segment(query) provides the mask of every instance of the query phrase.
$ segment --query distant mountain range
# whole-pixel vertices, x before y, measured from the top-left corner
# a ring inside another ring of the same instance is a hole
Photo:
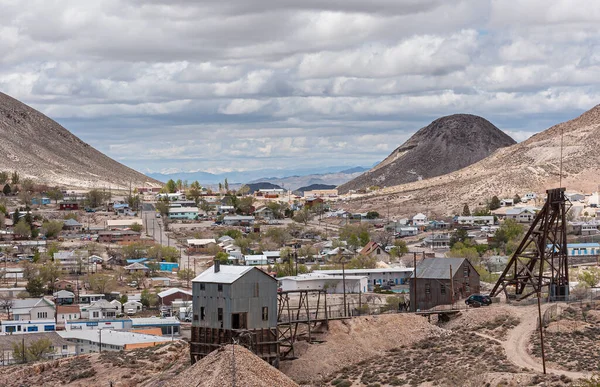
[[[230,185],[235,185],[251,183],[267,182],[293,190],[303,186],[314,184],[320,184],[339,185],[352,179],[369,169],[358,166],[354,167],[342,166],[333,166],[329,167],[310,168],[292,169],[265,169],[237,172],[230,172],[215,174],[201,171],[195,172],[190,172],[170,173],[166,174],[160,173],[147,173],[148,176],[160,181],[165,182],[171,179],[191,182],[196,181],[204,185],[210,185],[217,184],[227,179]]]

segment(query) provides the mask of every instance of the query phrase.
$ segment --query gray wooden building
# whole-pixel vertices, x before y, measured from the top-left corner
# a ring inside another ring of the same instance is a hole
[[[417,265],[416,276],[416,282],[413,274],[410,280],[410,296],[411,308],[415,308],[419,310],[427,310],[439,305],[449,305],[459,300],[480,292],[480,279],[479,274],[467,258],[426,258]],[[416,295],[415,292],[415,281],[416,283]]]
[[[193,298],[192,336],[190,348],[193,363],[221,345],[229,344],[235,339],[272,364],[277,365],[279,358],[279,350],[277,328],[277,280],[255,267],[221,265],[217,262],[212,266],[194,279],[192,288]]]

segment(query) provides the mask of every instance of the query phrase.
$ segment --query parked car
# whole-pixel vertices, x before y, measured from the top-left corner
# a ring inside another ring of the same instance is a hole
[[[490,297],[486,295],[476,294],[474,294],[470,296],[465,300],[466,305],[472,307],[486,306],[491,305],[492,301]]]

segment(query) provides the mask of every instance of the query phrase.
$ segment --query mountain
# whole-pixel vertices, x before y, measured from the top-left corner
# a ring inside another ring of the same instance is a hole
[[[322,190],[335,189],[336,187],[335,185],[319,184],[312,184],[308,186],[301,187],[295,190],[294,193],[298,194],[299,196],[303,196],[304,192],[308,191],[317,190]]]
[[[171,179],[191,182],[196,181],[204,185],[209,185],[221,183],[227,178],[230,185],[237,183],[238,184],[261,182],[269,182],[279,185],[285,185],[285,188],[294,189],[306,185],[319,183],[324,184],[333,184],[338,185],[347,182],[368,169],[361,167],[333,166],[331,167],[323,167],[288,169],[264,169],[243,171],[227,172],[216,174],[201,171],[195,172],[159,173],[148,173],[147,175],[160,181],[165,182]]]
[[[533,191],[542,194],[547,189],[561,186],[572,192],[590,192],[598,190],[598,169],[600,165],[600,154],[597,150],[600,146],[600,104],[576,118],[554,126],[531,137],[527,140],[518,144],[500,149],[485,159],[458,171],[446,175],[407,184],[386,188],[363,200],[362,204],[357,201],[349,205],[349,209],[363,210],[389,208],[393,212],[406,214],[421,211],[440,215],[454,213],[460,210],[465,202],[472,207],[482,205],[493,196],[508,198]],[[560,176],[562,158],[562,178]]]
[[[468,114],[457,114],[449,116],[442,117],[416,132],[411,138],[399,147],[380,163],[370,170],[339,187],[341,194],[353,190],[365,189],[372,186],[387,187],[416,181],[446,174],[458,170],[474,163],[488,156],[498,149],[515,144],[514,140],[488,121],[481,117]]]
[[[18,171],[22,178],[30,178],[35,181],[52,185],[87,188],[99,187],[128,188],[131,183],[133,186],[150,185],[160,186],[159,182],[117,162],[98,151],[72,134],[59,124],[36,110],[5,94],[0,92],[0,162],[0,171]]]

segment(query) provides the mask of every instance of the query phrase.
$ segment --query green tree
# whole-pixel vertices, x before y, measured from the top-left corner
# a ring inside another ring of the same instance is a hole
[[[146,253],[147,257],[158,261],[177,262],[179,258],[179,252],[176,247],[168,246],[164,246],[156,244],[148,249]]]
[[[3,194],[6,196],[10,195],[12,191],[10,186],[8,183],[4,185],[3,190]]]
[[[126,259],[134,259],[145,258],[147,255],[147,246],[140,242],[136,242],[138,243],[133,243],[122,247],[122,253]]]
[[[61,266],[58,262],[54,261],[50,261],[41,266],[39,271],[41,279],[49,285],[49,289],[52,293],[54,290],[54,283],[60,278],[61,272]],[[79,262],[81,260],[78,258]]]
[[[465,203],[462,212],[462,216],[471,216],[471,212],[469,207],[468,204]]]
[[[0,184],[4,184],[8,182],[9,177],[7,172],[5,171],[0,171]]]
[[[162,201],[160,201],[156,203],[156,209],[163,218],[164,219],[166,219],[168,217],[169,211],[169,206],[168,202]]]
[[[106,274],[94,273],[96,274],[91,274],[87,276],[87,281],[89,284],[91,289],[95,292],[101,294],[106,294],[116,289],[117,284],[115,279],[112,275]]]
[[[130,227],[131,230],[137,232],[141,232],[143,228],[141,224],[137,223],[133,223]]]
[[[229,256],[227,253],[223,252],[219,252],[215,255],[215,259],[220,261],[219,262],[222,264],[229,264],[229,259],[228,261]]]
[[[227,229],[229,230],[225,230],[221,236],[222,236],[226,235],[234,239],[240,238],[244,236],[243,235],[241,231],[237,229]]]
[[[500,202],[500,201],[498,197],[497,196],[493,196],[489,203],[488,208],[493,211],[501,207]]]
[[[304,224],[306,226],[310,220],[311,220],[313,215],[310,211],[308,207],[305,206],[300,210],[296,212],[293,218],[294,221]]]
[[[13,357],[15,360],[19,360],[23,362],[34,362],[42,360],[46,358],[52,351],[52,343],[50,339],[46,338],[42,338],[32,342],[28,345],[24,345],[24,341],[18,341],[12,344],[13,350]]]
[[[17,171],[13,171],[12,175],[11,176],[11,183],[14,185],[18,184],[20,179]]]
[[[174,180],[173,179],[169,179],[171,180],[168,180],[165,187],[168,194],[169,193],[175,193],[177,190],[177,186]]]
[[[34,297],[34,298],[43,296],[45,292],[45,288],[43,282],[41,278],[33,278],[28,281],[28,282],[26,286],[26,290],[29,294],[30,297]]]
[[[408,246],[407,245],[405,241],[397,239],[394,243],[394,247],[390,250],[390,254],[391,256],[396,258],[400,258],[409,252]]]
[[[244,214],[250,214],[252,211],[254,207],[253,208],[254,198],[251,196],[242,197],[239,201],[238,207],[238,211]]]
[[[182,269],[177,273],[178,279],[179,279],[183,281],[190,281],[195,277],[195,273],[193,269]]]
[[[181,191],[183,188],[183,183],[181,179],[178,179],[176,182],[176,186],[179,191]]]
[[[86,193],[84,202],[87,206],[91,208],[95,208],[101,206],[107,198],[106,194],[104,192],[97,189],[93,189]]]
[[[224,183],[224,187],[226,192],[229,192],[229,187],[228,180],[229,179],[225,178]]]
[[[485,207],[486,208],[477,208],[473,211],[472,215],[477,216],[490,216],[492,215],[489,208]]]
[[[376,268],[377,264],[377,258],[375,257],[365,255],[361,254],[357,254],[354,258],[352,258],[348,264],[347,269],[369,269]]]
[[[20,219],[14,228],[14,232],[18,235],[23,238],[30,238],[32,234],[31,226],[27,223],[25,219],[23,218],[24,219]]]
[[[140,302],[145,306],[148,308],[153,308],[157,306],[158,304],[158,295],[155,293],[151,292],[147,289],[144,289],[141,294]]]
[[[244,254],[248,254],[249,248],[251,241],[249,238],[243,237],[239,237],[241,238],[237,238],[234,240],[234,244],[239,247],[243,255]]]
[[[270,227],[266,233],[266,236],[269,238],[280,247],[285,245],[291,238],[291,236],[287,231],[286,229],[278,227]]]
[[[201,195],[201,187],[198,181],[194,181],[187,192],[186,196],[191,199],[195,201],[198,205],[198,201]]]
[[[55,203],[58,203],[59,200],[62,200],[64,196],[61,190],[57,187],[51,189],[46,193],[48,198],[55,201]]]
[[[507,219],[501,224],[499,228],[495,233],[492,239],[491,245],[493,248],[497,248],[503,251],[507,254],[511,254],[514,249],[516,244],[521,239],[524,232],[524,229],[522,225],[511,219]]]
[[[465,243],[469,243],[470,240],[468,234],[467,230],[460,228],[454,232],[450,238],[449,244],[451,249],[456,243],[460,242]]]
[[[42,233],[49,239],[57,237],[60,233],[63,228],[64,224],[63,222],[59,221],[46,221],[42,223]]]
[[[243,196],[248,194],[250,192],[250,188],[249,186],[244,184],[238,189],[237,193]]]
[[[600,281],[600,268],[594,267],[590,267],[580,271],[578,275],[578,280],[583,283],[590,287],[595,287]]]
[[[369,211],[368,213],[367,211],[366,218],[369,219],[377,219],[381,216],[380,215],[377,211]]]
[[[515,194],[514,199],[513,198],[514,204],[522,203],[521,202],[521,197],[517,194]]]
[[[287,206],[286,204],[273,201],[267,203],[266,206],[273,212],[275,219],[282,219],[284,216],[284,212]]]

